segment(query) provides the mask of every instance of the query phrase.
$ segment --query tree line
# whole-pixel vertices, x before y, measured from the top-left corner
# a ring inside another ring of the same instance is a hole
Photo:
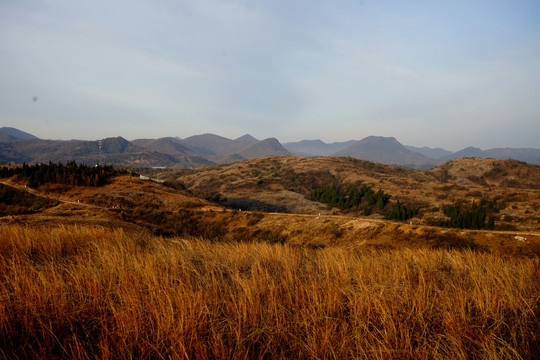
[[[495,200],[489,201],[489,202],[484,199],[479,204],[474,201],[469,209],[460,204],[447,206],[443,209],[443,213],[450,219],[444,221],[441,225],[447,227],[467,229],[494,229],[494,218],[493,213],[498,211]]]
[[[111,165],[102,165],[90,166],[82,164],[77,165],[75,161],[70,161],[64,165],[61,163],[56,164],[51,162],[47,164],[36,164],[30,165],[25,163],[21,166],[14,167],[2,166],[0,169],[0,178],[7,178],[18,175],[28,179],[28,187],[36,188],[47,183],[62,184],[76,186],[100,186],[104,185],[109,177],[121,174],[126,174],[127,170],[117,170]]]
[[[385,218],[391,220],[406,220],[413,217],[418,214],[418,210],[414,208],[407,208],[398,201],[392,207],[390,203],[390,195],[381,190],[375,191],[368,185],[364,184],[360,187],[350,187],[346,189],[333,185],[330,187],[320,186],[313,190],[310,195],[311,199],[323,203],[336,207],[342,210],[358,209],[362,208],[364,215],[369,215],[374,211],[384,214]]]
[[[414,207],[410,208],[406,207],[398,200],[394,205],[392,209],[387,211],[385,215],[385,219],[390,220],[399,220],[403,221],[412,218],[418,214],[418,209]]]

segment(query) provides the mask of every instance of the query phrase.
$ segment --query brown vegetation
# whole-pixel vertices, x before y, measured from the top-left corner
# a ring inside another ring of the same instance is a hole
[[[4,358],[187,358],[290,358],[299,359],[334,358],[399,359],[539,358],[539,320],[540,264],[538,258],[505,258],[485,252],[449,250],[370,250],[359,245],[334,246],[330,243],[320,249],[264,243],[212,243],[199,239],[163,238],[92,226],[64,226],[38,229],[17,225],[0,226],[0,292],[2,299],[0,310],[0,355]]]

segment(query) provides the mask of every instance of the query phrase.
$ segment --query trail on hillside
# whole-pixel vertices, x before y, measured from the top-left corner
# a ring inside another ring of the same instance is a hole
[[[50,195],[51,194],[38,191],[38,190],[28,187],[25,185],[18,184],[12,182],[0,181],[1,184],[15,188],[20,190],[25,191],[34,195],[39,196],[53,200],[55,200],[63,204],[70,204],[101,209],[108,210],[109,208],[77,201],[63,199],[59,197]],[[58,206],[60,205],[55,205]]]

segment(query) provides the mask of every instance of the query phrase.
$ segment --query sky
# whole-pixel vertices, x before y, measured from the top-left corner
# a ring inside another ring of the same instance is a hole
[[[485,149],[497,147],[540,147],[540,0],[511,0],[335,0],[147,0],[83,1],[61,0],[0,0],[0,126],[12,126],[45,139],[98,139],[120,135],[127,139],[175,136],[182,138],[209,132],[234,139],[248,133],[260,139],[275,137],[282,142],[316,139],[331,142],[363,138],[372,135],[396,137],[402,144],[445,148],[455,151],[471,145]]]

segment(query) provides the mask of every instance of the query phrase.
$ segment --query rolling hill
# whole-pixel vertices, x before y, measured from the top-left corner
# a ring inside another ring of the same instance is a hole
[[[375,191],[381,190],[390,195],[390,204],[399,200],[402,204],[419,209],[419,218],[413,220],[424,224],[436,224],[445,217],[443,213],[444,207],[458,203],[469,204],[473,201],[496,201],[503,206],[496,219],[498,226],[540,229],[540,217],[537,210],[540,206],[540,166],[509,160],[477,159],[459,159],[428,171],[422,171],[390,166],[352,158],[338,157],[327,157],[309,158],[294,156],[273,156],[217,166],[161,174],[162,178],[181,182],[193,193],[222,205],[248,210],[261,210],[313,214],[341,214],[342,210],[330,207],[313,199],[310,194],[319,187],[348,189],[352,186],[359,188],[365,184]],[[345,211],[357,215],[362,215],[362,207]],[[381,218],[380,214],[374,213],[370,217]]]

